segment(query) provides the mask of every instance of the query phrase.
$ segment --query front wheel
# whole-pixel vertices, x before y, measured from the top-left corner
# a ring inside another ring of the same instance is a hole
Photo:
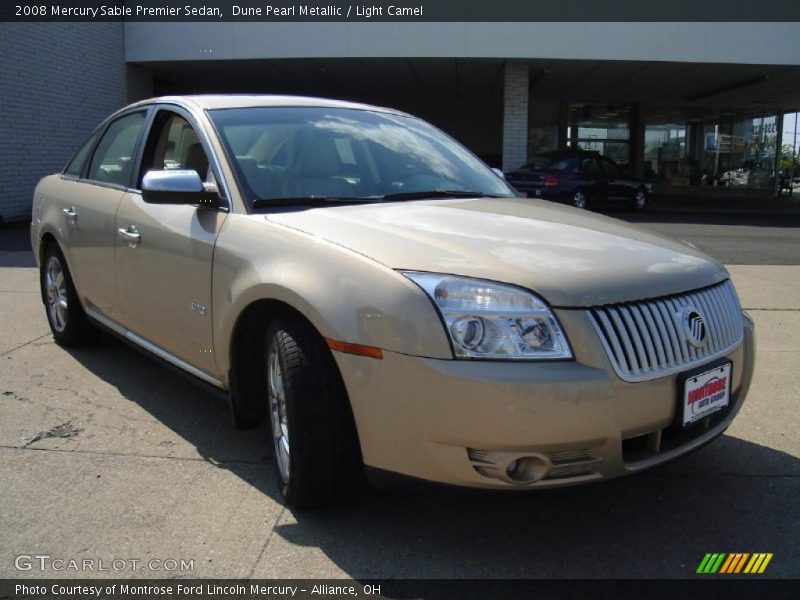
[[[633,206],[635,210],[642,210],[646,208],[648,201],[646,190],[641,188],[636,191],[633,201]]]
[[[587,206],[587,199],[586,194],[584,190],[579,189],[573,192],[571,203],[573,207],[581,209],[585,209]]]
[[[90,339],[91,333],[91,327],[81,305],[66,262],[62,253],[55,243],[51,243],[45,249],[43,253],[40,270],[40,284],[42,299],[45,305],[48,322],[55,341],[59,344],[65,346],[75,346],[84,343]]]
[[[351,493],[358,484],[363,469],[354,421],[345,389],[333,357],[321,338],[309,325],[298,318],[283,317],[274,320],[268,328],[266,344],[266,387],[271,434],[277,471],[286,503],[296,508],[313,508],[332,504]]]
[[[637,210],[644,210],[647,206],[647,192],[643,188],[639,188],[633,196],[633,208]]]

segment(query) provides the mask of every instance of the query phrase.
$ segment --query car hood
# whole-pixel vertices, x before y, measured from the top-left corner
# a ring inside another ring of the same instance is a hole
[[[268,214],[266,219],[345,247],[395,269],[414,270],[461,275],[515,284],[532,290],[556,307],[580,307],[610,304],[683,292],[716,283],[727,278],[726,269],[702,252],[684,243],[614,219],[544,201],[525,199],[501,199],[481,198],[417,201],[332,207]]]

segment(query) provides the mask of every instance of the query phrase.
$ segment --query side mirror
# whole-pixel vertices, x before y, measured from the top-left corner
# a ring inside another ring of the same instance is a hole
[[[197,205],[210,208],[216,208],[218,204],[218,195],[216,190],[207,189],[197,172],[193,170],[151,170],[144,175],[142,185],[142,197],[145,202],[153,204],[174,204]]]
[[[492,168],[491,170],[499,177],[504,180],[506,179],[504,174],[502,170],[498,168]]]

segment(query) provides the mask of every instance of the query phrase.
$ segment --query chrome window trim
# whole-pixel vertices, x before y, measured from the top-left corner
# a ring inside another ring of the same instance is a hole
[[[128,193],[141,194],[141,190],[127,185],[111,184],[90,179],[86,175],[97,145],[110,124],[117,119],[137,111],[145,111],[145,121],[143,128],[149,136],[153,113],[161,107],[177,107],[188,114],[191,124],[202,138],[206,149],[213,164],[218,186],[227,205],[218,207],[219,211],[233,213],[233,201],[229,184],[223,173],[221,162],[212,144],[207,128],[203,126],[205,116],[204,111],[188,102],[180,102],[172,98],[165,98],[143,101],[127,106],[106,117],[98,126],[93,129],[89,137],[99,131],[101,132],[93,145],[82,170],[81,176],[77,177],[65,174],[65,170],[80,147],[71,155],[70,159],[58,174],[60,179],[95,185],[100,187],[119,190]],[[136,167],[141,168],[141,157],[147,137],[142,136],[137,146]]]

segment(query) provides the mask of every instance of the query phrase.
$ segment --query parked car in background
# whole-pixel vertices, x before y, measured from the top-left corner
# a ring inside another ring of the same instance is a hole
[[[521,167],[505,174],[507,181],[524,196],[566,202],[577,208],[588,208],[593,201],[602,200],[621,201],[638,210],[645,209],[652,191],[649,183],[628,176],[622,168],[611,160],[596,152],[577,150],[568,150],[540,154],[532,157]]]
[[[764,165],[752,160],[748,160],[743,163],[741,167],[724,172],[720,177],[718,181],[718,185],[730,187],[771,188],[774,184],[774,171],[770,168],[765,168]]]
[[[268,419],[277,481],[288,503],[298,508],[328,504],[357,489],[364,474],[383,481],[390,474],[467,487],[524,490],[579,484],[631,474],[686,454],[723,434],[744,402],[754,365],[753,323],[743,312],[726,268],[693,246],[625,223],[548,202],[523,199],[474,155],[428,123],[399,111],[324,99],[245,95],[158,98],[134,104],[112,115],[92,134],[62,172],[43,178],[34,192],[31,239],[40,270],[42,300],[55,341],[66,347],[91,341],[93,325],[106,329],[227,395],[235,424],[246,429]]]

